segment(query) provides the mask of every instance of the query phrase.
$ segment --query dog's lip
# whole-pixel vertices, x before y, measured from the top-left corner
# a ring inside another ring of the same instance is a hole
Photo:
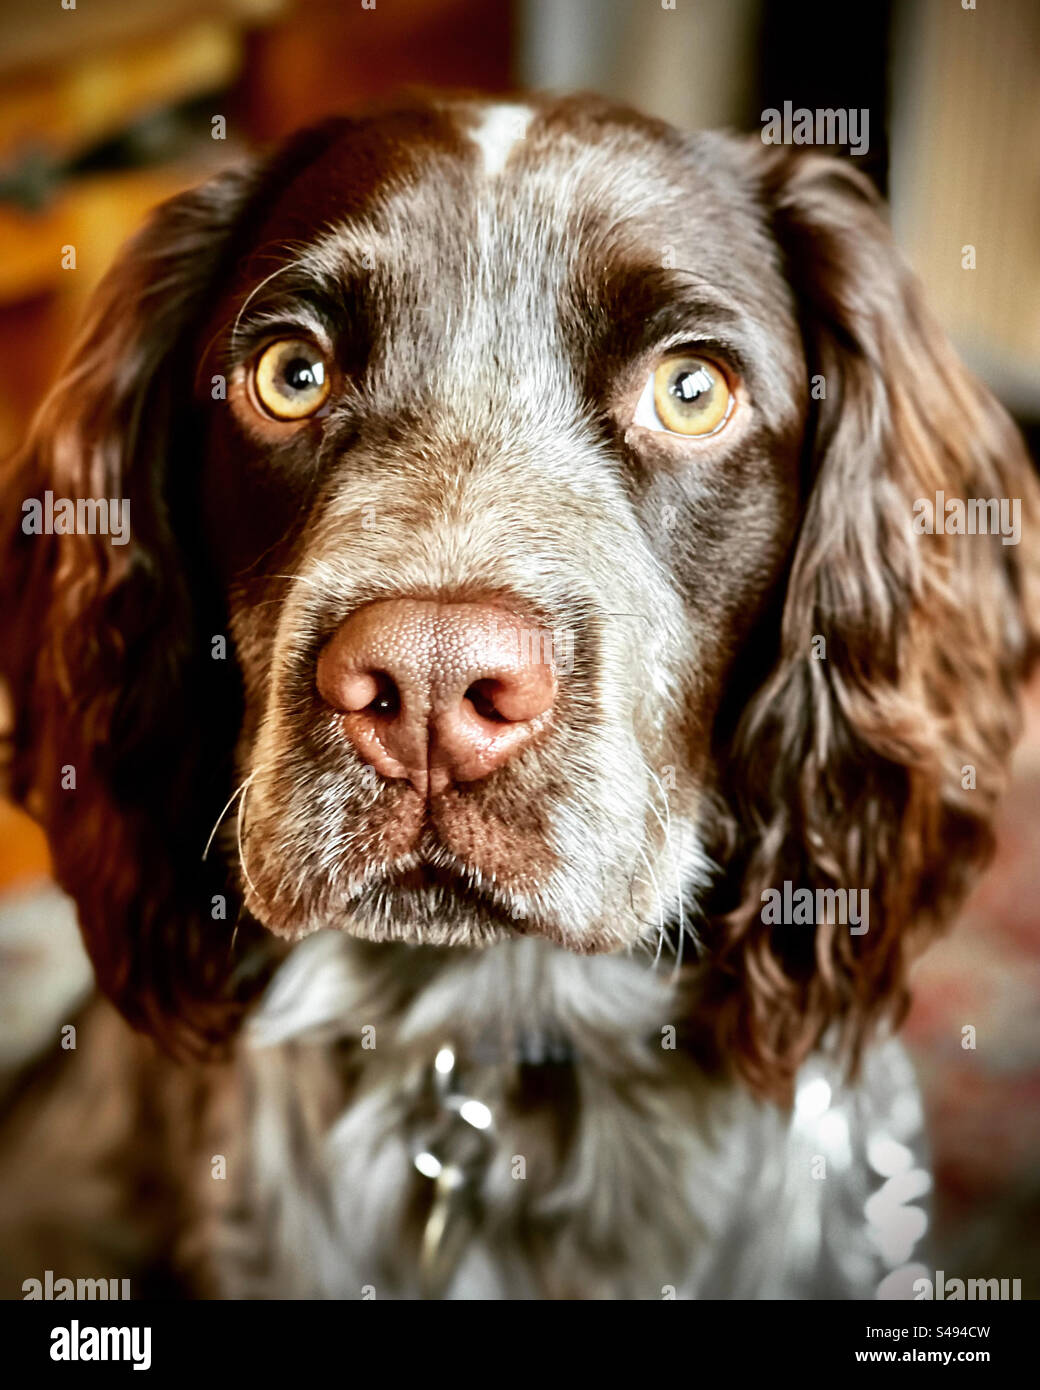
[[[500,890],[496,892],[481,884],[478,877],[462,865],[446,867],[424,859],[417,863],[401,866],[389,866],[377,876],[368,880],[358,897],[364,898],[374,894],[399,893],[414,894],[438,890],[474,907],[479,908],[521,932],[525,931],[525,917],[513,908],[511,897]]]
[[[408,866],[392,867],[367,886],[392,891],[419,892],[424,890],[437,889],[472,902],[478,901],[502,911],[501,893],[496,893],[481,883],[476,873],[468,871],[464,865],[446,867],[424,859]]]
[[[432,863],[422,862],[409,868],[393,870],[382,879],[382,886],[405,889],[419,889],[431,887],[442,887],[454,890],[463,889],[470,893],[476,891],[459,870],[440,868]]]

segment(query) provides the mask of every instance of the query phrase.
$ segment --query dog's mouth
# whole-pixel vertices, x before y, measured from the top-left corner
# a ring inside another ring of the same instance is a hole
[[[388,869],[363,884],[351,898],[349,931],[370,939],[403,939],[425,944],[477,944],[540,930],[518,896],[493,885],[485,885],[474,871],[440,865],[425,861]]]
[[[565,835],[557,838],[553,815],[559,788],[489,780],[477,795],[468,788],[453,789],[432,806],[411,787],[390,784],[376,801],[352,811],[348,797],[327,795],[322,784],[318,801],[288,822],[296,855],[287,855],[286,822],[277,803],[283,783],[265,781],[256,814],[247,816],[238,858],[242,859],[246,909],[273,934],[293,940],[328,927],[365,940],[426,945],[479,946],[518,937],[538,937],[580,954],[626,949],[639,939],[659,909],[629,870],[629,858],[592,814],[586,826],[576,813],[564,818]]]
[[[410,868],[397,870],[386,876],[382,886],[387,889],[413,890],[438,889],[457,895],[460,891],[472,895],[475,891],[464,875],[458,871],[442,868],[430,863],[421,863]]]
[[[265,782],[259,814],[247,815],[241,844],[233,843],[242,864],[245,904],[252,915],[276,935],[294,939],[328,926],[368,939],[473,945],[510,936],[534,934],[562,937],[567,927],[554,925],[553,881],[561,866],[549,845],[543,809],[525,805],[519,826],[500,792],[497,804],[455,790],[432,805],[411,788],[393,784],[376,803],[351,816],[343,798],[334,807],[314,806],[298,855],[286,856],[283,818],[265,800],[271,794]],[[286,861],[295,864],[295,873],[286,873]]]
[[[311,902],[264,897],[252,879],[247,884],[246,905],[255,918],[275,934],[292,940],[324,928],[336,929],[364,940],[441,947],[481,947],[520,937],[536,937],[578,954],[595,954],[629,948],[640,935],[647,918],[628,895],[621,895],[632,911],[607,913],[601,895],[590,902],[569,891],[565,881],[538,873],[535,866],[501,875],[430,835],[420,847],[359,866],[351,881],[346,874],[330,876]]]

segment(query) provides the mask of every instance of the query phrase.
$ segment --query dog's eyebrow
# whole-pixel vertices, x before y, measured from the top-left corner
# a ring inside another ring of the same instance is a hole
[[[362,216],[345,221],[329,223],[322,233],[301,250],[299,257],[300,268],[315,281],[331,287],[345,278],[355,277],[374,268],[386,241],[386,234],[372,217]]]
[[[228,350],[233,357],[248,349],[259,335],[275,327],[295,324],[334,339],[357,334],[364,326],[363,270],[352,271],[342,264],[336,276],[314,276],[307,260],[297,259],[256,286],[242,301],[229,325]]]
[[[629,269],[620,284],[612,286],[613,295],[646,327],[647,336],[662,336],[671,332],[683,332],[685,327],[723,328],[737,326],[750,318],[747,309],[739,300],[716,283],[702,278],[694,272],[658,266],[642,266]]]
[[[385,238],[383,231],[366,217],[346,222],[330,223],[314,238],[306,242],[286,243],[267,249],[266,257],[280,262],[251,288],[237,308],[231,333],[231,352],[235,351],[241,339],[282,319],[317,315],[321,327],[339,325],[356,301],[360,282],[371,273]]]
[[[287,295],[270,298],[251,306],[234,319],[228,347],[233,354],[248,348],[256,337],[273,328],[294,325],[310,330],[321,336],[329,332],[330,314],[308,296]]]
[[[727,289],[693,272],[654,264],[628,264],[614,267],[591,301],[597,306],[590,325],[600,348],[618,361],[633,360],[662,346],[701,342],[727,347],[741,367],[762,333],[751,310]]]
[[[698,296],[686,296],[661,303],[641,318],[642,331],[634,340],[649,348],[666,339],[685,338],[692,340],[739,336],[741,331],[748,324],[748,315],[739,309],[722,301]]]

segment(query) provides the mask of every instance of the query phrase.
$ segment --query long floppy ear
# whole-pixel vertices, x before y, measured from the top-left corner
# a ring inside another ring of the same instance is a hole
[[[992,847],[990,824],[1019,728],[1017,689],[1037,649],[1040,600],[1038,487],[1020,436],[998,402],[966,372],[922,303],[919,287],[896,251],[872,186],[846,163],[760,148],[753,158],[802,321],[807,362],[816,387],[806,455],[806,504],[784,603],[777,664],[747,710],[737,738],[733,795],[745,839],[742,902],[726,917],[720,947],[718,1041],[758,1091],[786,1098],[799,1062],[829,1031],[853,1066],[874,1025],[899,1021],[907,1005],[907,967],[918,950],[951,915]],[[815,926],[768,920],[785,883],[812,890]],[[819,922],[840,913],[840,899],[817,901],[816,889],[854,890],[867,927]],[[955,498],[975,534],[949,534],[957,524]]]
[[[226,800],[239,697],[229,662],[210,661],[210,635],[222,630],[222,615],[198,540],[188,490],[198,456],[189,409],[193,365],[187,347],[210,294],[228,267],[236,228],[256,190],[256,174],[232,172],[160,207],[103,280],[59,379],[37,414],[26,448],[3,472],[0,672],[9,684],[15,716],[9,756],[10,791],[47,830],[59,881],[74,900],[100,985],[135,1025],[154,1033],[175,1053],[205,1053],[228,1032],[241,1009],[243,988],[231,984],[231,941],[239,909],[221,867],[200,862],[207,832]]]

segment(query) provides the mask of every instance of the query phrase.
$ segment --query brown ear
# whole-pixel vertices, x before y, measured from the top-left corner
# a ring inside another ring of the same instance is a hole
[[[16,716],[10,752],[10,790],[47,829],[60,884],[73,896],[100,984],[131,1020],[180,1052],[204,1049],[227,1032],[239,1008],[228,982],[237,905],[221,867],[201,864],[207,834],[227,796],[238,699],[228,663],[209,660],[211,634],[222,631],[222,615],[190,537],[188,480],[195,456],[188,408],[192,367],[185,345],[229,257],[233,231],[253,191],[253,175],[232,172],[162,206],[126,249],[97,292],[64,371],[39,411],[27,445],[3,476],[3,511],[2,674],[9,684]],[[38,534],[47,492],[55,501],[128,500],[130,532],[121,539],[110,515],[109,534]]]
[[[719,1040],[757,1090],[788,1095],[795,1068],[828,1030],[853,1064],[874,1025],[901,1017],[907,1002],[907,966],[913,954],[951,915],[990,850],[990,823],[1019,727],[1016,690],[1038,648],[1038,485],[1019,435],[998,402],[966,372],[922,303],[920,289],[895,249],[871,185],[845,163],[758,149],[752,158],[801,315],[808,365],[817,387],[807,448],[807,501],[784,604],[777,665],[746,711],[737,739],[734,796],[745,839],[742,902],[726,919],[719,947]],[[775,925],[763,920],[764,891],[801,888],[869,891],[869,930],[856,936],[847,925]],[[1005,545],[1000,534],[921,534],[937,491],[949,499],[994,499],[1020,511],[1020,541]]]

